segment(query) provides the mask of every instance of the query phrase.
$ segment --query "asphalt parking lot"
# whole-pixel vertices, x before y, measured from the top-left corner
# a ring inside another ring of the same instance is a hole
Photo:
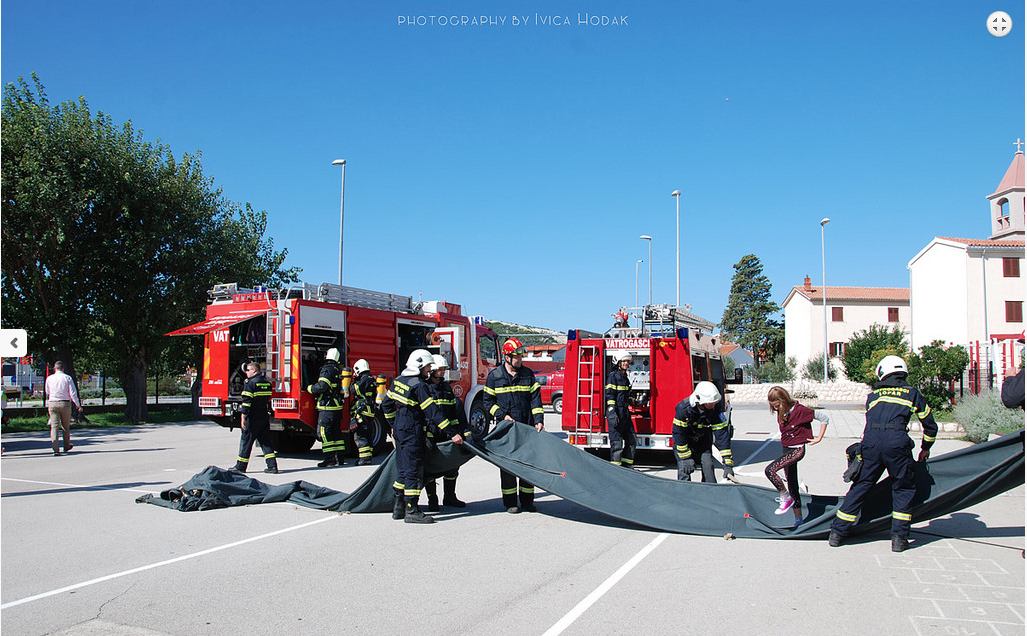
[[[538,496],[539,514],[507,515],[500,507],[498,469],[476,458],[462,468],[457,492],[470,505],[461,511],[443,510],[432,527],[395,523],[388,515],[339,515],[282,503],[187,514],[134,503],[135,496],[176,486],[209,464],[228,466],[234,459],[238,434],[207,423],[80,431],[70,456],[52,457],[44,434],[15,434],[3,436],[0,571],[0,628],[6,634],[220,634],[233,633],[606,634],[610,633],[821,634],[828,630],[852,634],[1024,634],[1024,491],[1022,487],[958,513],[915,525],[915,548],[898,556],[890,553],[886,535],[867,537],[833,550],[823,541],[741,540],[666,534],[628,525],[546,494]],[[799,474],[812,493],[844,494],[842,453],[858,425],[858,412],[833,418],[828,440],[810,449]],[[736,409],[735,450],[743,481],[763,485],[762,470],[780,448],[769,436],[775,425],[764,409]],[[280,458],[281,474],[264,479],[275,484],[300,479],[349,492],[372,473],[374,466],[316,470],[317,453]],[[652,454],[643,457],[642,471],[673,479],[673,472]],[[935,455],[966,445],[961,441],[939,440]],[[558,417],[547,413],[547,430],[559,434]]]

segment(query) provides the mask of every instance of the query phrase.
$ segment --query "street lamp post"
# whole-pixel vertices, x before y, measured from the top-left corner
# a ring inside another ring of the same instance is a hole
[[[823,358],[824,362],[823,377],[823,382],[828,383],[828,332],[826,279],[826,261],[825,238],[825,227],[830,221],[829,217],[824,217],[820,222],[822,238],[822,294],[823,310],[824,332],[824,351]]]
[[[645,261],[642,259],[638,259],[635,263],[635,298],[634,305],[637,312],[638,309],[638,281],[639,265]]]
[[[680,269],[680,200],[681,194],[680,190],[675,189],[670,195],[675,198],[676,206],[676,300],[675,307],[681,307],[681,292]]]
[[[337,159],[332,162],[332,165],[341,166],[341,182],[340,205],[340,233],[339,246],[338,269],[338,283],[341,287],[343,278],[343,256],[344,234],[344,204],[345,178],[346,160],[342,159]]]
[[[648,242],[648,257],[649,271],[648,275],[649,299],[648,304],[651,305],[653,300],[652,293],[652,236],[648,235],[641,235],[639,238]]]

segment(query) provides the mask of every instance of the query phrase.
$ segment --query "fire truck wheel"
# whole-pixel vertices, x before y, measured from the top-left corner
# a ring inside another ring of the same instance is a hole
[[[552,405],[554,410],[556,414],[562,414],[562,396],[558,396],[553,399]]]
[[[469,423],[474,431],[481,435],[488,433],[489,423],[483,405],[483,399],[480,394],[473,400],[469,415]]]

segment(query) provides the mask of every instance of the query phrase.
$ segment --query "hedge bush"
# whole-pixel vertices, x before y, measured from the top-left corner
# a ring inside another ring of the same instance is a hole
[[[953,414],[956,421],[963,425],[968,440],[975,443],[986,442],[990,434],[1005,434],[1024,429],[1024,412],[1019,409],[1009,409],[1002,404],[998,392],[985,391],[977,395],[971,395],[965,398],[953,408]]]

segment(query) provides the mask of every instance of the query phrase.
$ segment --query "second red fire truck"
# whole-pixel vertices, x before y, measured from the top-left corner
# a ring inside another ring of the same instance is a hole
[[[634,356],[627,374],[632,385],[629,410],[636,431],[638,449],[669,450],[673,449],[672,430],[676,404],[691,394],[696,382],[710,380],[724,393],[725,389],[724,369],[718,346],[719,337],[708,334],[714,325],[694,315],[669,306],[651,305],[644,308],[644,320],[641,328],[613,328],[605,336],[579,338],[576,331],[569,331],[563,380],[563,398],[561,422],[569,443],[584,448],[609,448],[604,393],[605,381],[617,355],[626,352]]]
[[[344,366],[351,366],[360,358],[368,360],[372,373],[395,377],[412,351],[423,348],[448,358],[451,368],[446,374],[457,397],[463,400],[470,423],[481,429],[485,422],[481,392],[489,371],[496,366],[499,348],[496,335],[479,321],[463,315],[461,305],[440,301],[415,302],[411,297],[330,284],[313,285],[305,284],[283,290],[241,289],[235,283],[216,285],[211,291],[205,320],[169,333],[174,336],[203,335],[204,343],[200,405],[203,414],[224,427],[238,427],[244,373],[241,365],[250,360],[261,363],[274,388],[271,403],[273,409],[272,430],[276,431],[280,451],[310,450],[315,440],[317,414],[313,397],[304,388],[316,381],[328,348],[339,348]],[[385,442],[384,422],[377,421],[369,439],[375,447]]]

